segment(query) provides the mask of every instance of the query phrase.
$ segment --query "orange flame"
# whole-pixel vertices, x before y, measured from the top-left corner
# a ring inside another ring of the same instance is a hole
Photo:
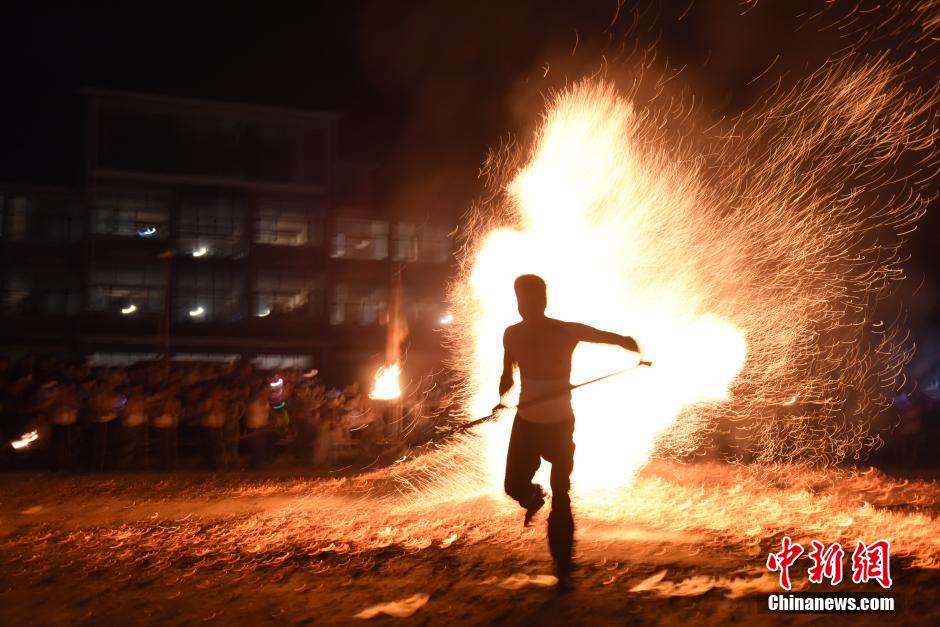
[[[35,430],[24,434],[18,439],[10,442],[12,447],[17,450],[28,447],[31,443],[39,438],[38,431]]]
[[[697,181],[666,162],[647,164],[632,139],[639,124],[632,105],[606,84],[585,82],[559,96],[546,118],[531,159],[505,187],[515,216],[514,226],[497,228],[482,236],[463,286],[470,306],[461,315],[474,325],[469,331],[472,356],[470,414],[480,416],[492,401],[500,371],[502,330],[517,319],[512,282],[519,274],[534,273],[546,279],[549,289],[548,315],[635,336],[656,367],[577,391],[572,398],[578,421],[575,478],[579,488],[615,487],[628,480],[649,457],[660,433],[674,424],[681,412],[694,405],[728,402],[731,385],[747,358],[747,331],[717,305],[721,301],[708,292],[710,285],[699,277],[703,265],[685,252],[704,220],[684,198],[692,195]],[[630,367],[636,355],[607,346],[583,345],[573,354],[572,384]],[[495,480],[501,476],[509,422],[488,427],[488,465]],[[727,255],[708,267],[713,275],[728,276]],[[656,281],[657,268],[669,268]],[[676,238],[665,237],[671,227]],[[672,190],[678,180],[682,192]]]
[[[396,362],[388,366],[380,367],[376,373],[374,387],[368,398],[375,400],[392,400],[401,397],[401,390],[399,382],[400,368],[400,364]]]

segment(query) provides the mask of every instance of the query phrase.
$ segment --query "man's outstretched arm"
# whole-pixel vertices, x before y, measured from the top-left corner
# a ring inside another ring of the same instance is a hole
[[[616,345],[632,352],[640,353],[639,346],[635,339],[629,336],[620,335],[612,332],[603,331],[580,323],[569,323],[578,341]]]

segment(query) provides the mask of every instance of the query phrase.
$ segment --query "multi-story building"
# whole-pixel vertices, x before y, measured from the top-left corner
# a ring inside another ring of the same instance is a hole
[[[364,378],[382,361],[388,290],[393,271],[402,271],[414,362],[439,360],[439,321],[445,313],[444,288],[451,260],[450,225],[419,211],[395,215],[379,210],[369,192],[366,168],[338,165],[336,155],[338,114],[269,108],[86,89],[86,136],[82,186],[75,190],[8,186],[0,189],[3,329],[0,340],[8,350],[29,350],[89,356],[96,363],[125,363],[168,353],[176,359],[231,359],[248,356],[264,367],[315,365],[340,377]]]

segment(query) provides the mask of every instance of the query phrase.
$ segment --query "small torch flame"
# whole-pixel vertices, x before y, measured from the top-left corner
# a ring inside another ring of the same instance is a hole
[[[389,366],[380,367],[375,376],[375,384],[372,391],[368,397],[374,400],[391,400],[401,397],[401,389],[399,384],[400,366],[398,363],[394,363]]]
[[[24,434],[18,439],[10,442],[10,443],[13,448],[17,450],[28,447],[31,443],[39,438],[38,431],[35,430]]]

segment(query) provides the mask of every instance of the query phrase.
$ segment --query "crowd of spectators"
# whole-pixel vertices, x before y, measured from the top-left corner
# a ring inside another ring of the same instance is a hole
[[[54,358],[24,357],[14,361],[0,358],[0,465],[12,466],[27,458],[56,470],[166,470],[197,465],[212,468],[262,468],[277,460],[310,466],[332,468],[358,460],[368,460],[429,440],[442,413],[435,395],[392,402],[370,400],[357,382],[342,388],[327,388],[314,370],[259,371],[249,362],[215,363],[145,362],[126,367],[98,367],[65,363]]]

